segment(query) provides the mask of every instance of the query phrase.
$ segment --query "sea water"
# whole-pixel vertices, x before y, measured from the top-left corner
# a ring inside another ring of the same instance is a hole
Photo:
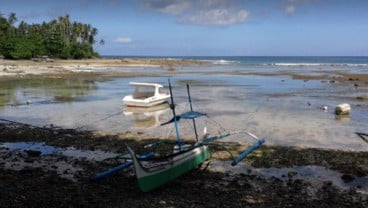
[[[356,88],[354,81],[340,82],[334,80],[336,72],[368,74],[368,57],[170,57],[178,59],[191,59],[200,60],[209,63],[198,66],[176,66],[174,73],[162,68],[128,67],[109,69],[111,71],[128,71],[151,72],[146,76],[105,78],[63,78],[59,79],[49,78],[33,78],[29,80],[7,81],[0,82],[0,118],[40,126],[52,124],[59,127],[85,129],[115,133],[131,132],[132,134],[143,133],[149,137],[167,137],[174,134],[173,125],[159,126],[172,117],[170,109],[148,109],[144,112],[125,108],[122,103],[122,98],[133,91],[133,87],[129,85],[130,81],[159,83],[165,85],[168,92],[168,78],[172,81],[174,98],[178,113],[186,111],[189,107],[185,85],[189,83],[194,110],[207,113],[208,117],[198,119],[197,125],[200,136],[205,125],[209,133],[215,134],[223,130],[240,130],[249,131],[266,139],[266,144],[326,148],[362,151],[368,150],[368,144],[358,137],[354,132],[368,132],[368,103],[354,98],[361,95],[367,96],[368,83],[360,83]],[[352,107],[351,114],[343,117],[335,117],[333,108],[339,103],[349,103]],[[187,136],[193,133],[191,122],[184,121],[180,133]],[[251,143],[252,140],[241,135],[235,137],[232,141]],[[318,76],[320,79],[309,79],[310,76]],[[102,68],[95,73],[104,72]],[[156,57],[165,59],[169,57]],[[326,106],[327,110],[322,109]]]

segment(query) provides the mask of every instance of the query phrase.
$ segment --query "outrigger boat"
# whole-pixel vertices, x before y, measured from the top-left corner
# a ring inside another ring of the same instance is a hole
[[[139,187],[143,192],[147,192],[153,190],[194,169],[201,165],[205,161],[209,159],[210,155],[208,146],[213,142],[231,135],[240,133],[244,133],[250,136],[257,141],[231,162],[234,167],[236,165],[253,151],[261,146],[265,141],[248,132],[237,131],[235,132],[224,132],[214,136],[204,134],[203,138],[199,138],[197,132],[195,119],[207,115],[193,110],[189,89],[189,85],[187,85],[187,90],[190,107],[190,111],[177,115],[176,114],[174,101],[171,84],[169,79],[169,86],[171,97],[171,103],[170,107],[172,111],[173,117],[171,120],[160,125],[163,125],[173,123],[175,127],[176,137],[176,141],[173,147],[173,151],[171,154],[161,157],[156,157],[152,151],[142,155],[138,155],[130,146],[126,146],[131,157],[129,161],[121,165],[96,175],[93,179],[96,180],[115,172],[133,165],[134,167]],[[182,119],[190,119],[192,122],[196,139],[196,142],[191,144],[182,142],[179,133],[179,121]],[[145,146],[147,147],[153,147],[161,144],[163,142],[158,142],[151,144]]]
[[[125,96],[122,100],[124,104],[124,105],[134,107],[150,107],[161,104],[167,101],[170,96],[170,94],[160,92],[160,89],[164,87],[163,86],[159,84],[153,83],[130,82],[131,85],[135,86],[135,88],[134,92],[130,95]]]

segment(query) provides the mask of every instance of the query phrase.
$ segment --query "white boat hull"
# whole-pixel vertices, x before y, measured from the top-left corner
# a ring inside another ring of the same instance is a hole
[[[165,94],[159,97],[152,97],[145,99],[135,99],[130,95],[124,97],[123,100],[124,105],[132,107],[150,107],[161,104],[167,102],[167,99],[171,96]]]

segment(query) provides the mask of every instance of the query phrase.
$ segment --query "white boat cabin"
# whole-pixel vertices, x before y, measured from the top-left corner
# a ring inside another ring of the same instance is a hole
[[[160,104],[165,103],[170,96],[170,94],[168,93],[161,93],[160,90],[164,86],[156,83],[147,83],[131,82],[128,84],[136,86],[134,92],[130,95],[125,96],[123,99],[123,103],[128,106],[144,107],[148,107]]]

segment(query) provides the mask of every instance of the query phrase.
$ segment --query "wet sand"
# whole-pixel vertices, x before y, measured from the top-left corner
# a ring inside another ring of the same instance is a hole
[[[75,75],[89,73],[93,73],[93,69],[97,69],[104,70],[97,75],[107,75],[113,77],[124,76],[132,76],[143,75],[147,76],[150,74],[141,74],[133,73],[128,70],[119,72],[110,70],[113,68],[136,67],[160,68],[169,73],[186,73],[181,71],[176,71],[176,67],[193,65],[196,66],[212,65],[208,62],[194,60],[166,59],[124,58],[122,59],[96,59],[74,60],[68,60],[52,59],[36,61],[28,60],[0,60],[0,79],[13,78],[26,78],[31,75],[36,76],[54,76],[58,75],[62,76]],[[294,79],[299,80],[319,80],[342,81],[358,82],[368,84],[368,73],[350,73],[344,70],[325,71],[321,70],[309,71],[312,73],[316,73],[316,75],[308,75],[296,72],[292,70],[283,70],[275,73],[271,72],[213,72],[208,74],[256,75],[267,76],[280,76],[285,75],[290,76]]]

